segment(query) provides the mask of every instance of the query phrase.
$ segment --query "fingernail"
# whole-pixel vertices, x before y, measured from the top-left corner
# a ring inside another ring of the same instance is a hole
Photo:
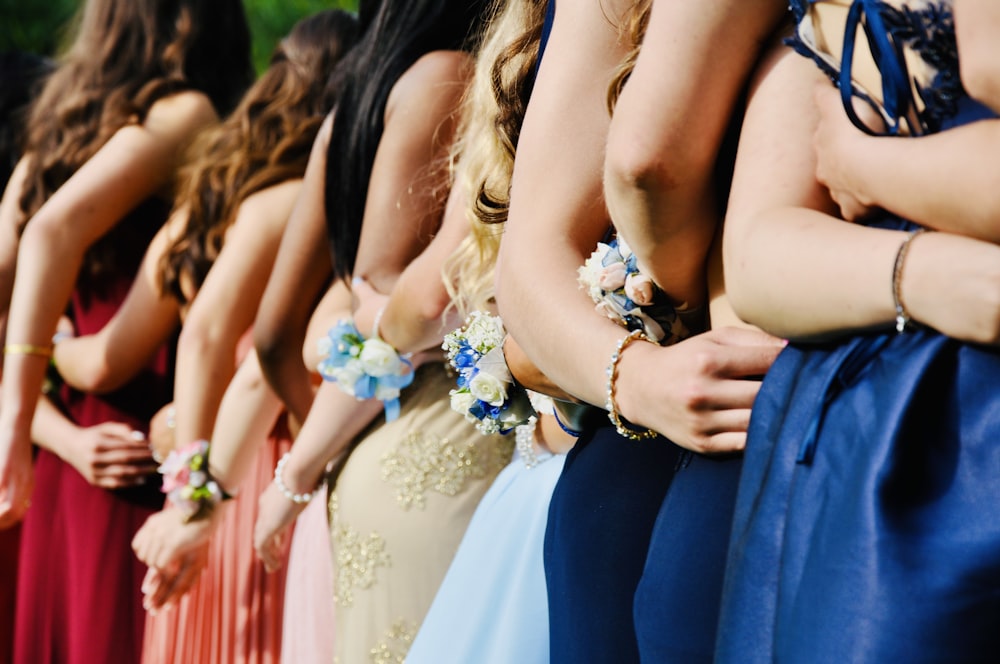
[[[782,339],[781,341],[783,347],[788,345],[789,344],[789,340],[787,339]]]
[[[138,442],[141,442],[145,440],[146,436],[143,432],[137,430],[133,430],[130,435],[132,439]]]
[[[363,283],[364,279],[362,277],[358,276],[354,276],[351,281],[352,286],[355,286],[360,284]]]

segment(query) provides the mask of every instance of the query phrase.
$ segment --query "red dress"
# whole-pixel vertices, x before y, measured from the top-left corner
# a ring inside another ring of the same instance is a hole
[[[36,484],[30,508],[23,523],[15,621],[14,662],[18,664],[127,664],[139,662],[144,619],[140,586],[146,570],[131,551],[131,539],[149,515],[163,504],[155,474],[148,485],[132,489],[111,491],[91,486],[74,468],[49,451],[41,450],[36,459],[35,472]],[[145,433],[151,416],[172,397],[172,354],[165,345],[146,369],[122,389],[106,395],[85,394],[64,388],[60,394],[66,414],[81,427],[110,421],[121,422]],[[155,202],[143,206],[118,225],[126,227],[112,238],[124,259],[118,275],[107,278],[88,288],[78,286],[71,302],[71,312],[78,334],[97,333],[114,314],[127,293],[148,241],[165,219],[165,207]]]

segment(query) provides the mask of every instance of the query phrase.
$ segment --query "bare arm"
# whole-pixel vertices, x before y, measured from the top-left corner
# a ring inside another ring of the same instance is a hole
[[[163,189],[173,175],[182,148],[197,131],[216,119],[208,99],[199,93],[184,92],[155,103],[143,124],[122,128],[43,205],[27,225],[18,247],[17,270],[7,328],[7,342],[48,347],[57,321],[68,302],[86,250],[138,204]],[[7,356],[0,408],[0,527],[17,518],[31,487],[30,448],[30,427],[45,368],[44,357],[20,354]]]
[[[235,223],[228,232],[224,246],[198,293],[185,320],[178,345],[174,402],[177,414],[176,439],[182,444],[199,439],[207,439],[212,435],[216,414],[224,392],[235,372],[236,344],[253,322],[278,249],[278,242],[301,187],[301,181],[291,180],[257,192],[241,203]]]
[[[810,62],[786,50],[775,57],[754,92],[745,119],[724,238],[726,280],[732,302],[741,317],[773,333],[796,338],[824,336],[889,325],[895,316],[891,285],[894,258],[905,233],[852,225],[829,215],[831,204],[811,174],[815,172],[814,154],[809,143],[817,118],[812,92],[820,75]],[[988,342],[997,338],[1000,271],[1000,247],[947,233],[935,233],[915,240],[907,259],[901,289],[910,314],[917,320],[958,338]]]
[[[839,93],[829,85],[823,85],[815,91],[819,119],[813,141],[817,156],[816,174],[821,183],[829,187],[845,218],[852,220],[867,213],[871,207],[880,207],[925,226],[1000,243],[1000,169],[994,156],[1000,147],[1000,120],[984,120],[943,132],[915,138],[872,137],[856,129],[844,113]]]
[[[386,111],[385,126],[374,160],[354,274],[366,280],[379,292],[389,292],[403,269],[425,248],[440,226],[442,197],[449,185],[445,162],[454,132],[455,116],[468,72],[468,55],[459,52],[439,51],[422,56],[399,80],[391,92]]]
[[[975,98],[990,106],[996,111],[1000,111],[1000,42],[996,39],[1000,31],[1000,5],[990,0],[955,0],[954,7],[956,38],[958,43],[962,82],[967,91]]]
[[[298,199],[283,233],[274,266],[263,295],[254,324],[254,342],[264,376],[294,418],[300,422],[304,421],[313,399],[310,375],[301,359],[301,351],[311,314],[329,281],[332,268],[325,223],[324,196],[326,153],[332,127],[332,117],[328,117],[314,142]]]
[[[462,323],[456,309],[449,309],[450,299],[441,271],[445,262],[469,233],[469,222],[465,214],[469,194],[463,187],[454,187],[450,194],[441,229],[423,252],[409,264],[400,276],[388,298],[380,295],[365,281],[357,281],[351,286],[358,303],[354,318],[358,328],[363,334],[372,331],[375,314],[384,306],[379,328],[380,336],[400,352],[414,352],[440,346],[444,334]]]
[[[82,391],[100,393],[110,392],[122,386],[148,364],[159,348],[180,324],[179,304],[172,295],[159,293],[159,264],[168,247],[171,228],[183,222],[182,218],[175,217],[157,233],[146,252],[137,277],[133,283],[125,300],[108,323],[98,333],[65,339],[54,347],[54,359],[60,374],[69,385]]]
[[[675,302],[696,306],[705,303],[705,258],[720,218],[714,181],[714,165],[738,96],[763,46],[788,6],[779,0],[748,2],[741,0],[700,3],[654,1],[649,24],[635,68],[616,105],[610,129],[605,167],[605,196],[616,227],[634,249],[641,265]]]

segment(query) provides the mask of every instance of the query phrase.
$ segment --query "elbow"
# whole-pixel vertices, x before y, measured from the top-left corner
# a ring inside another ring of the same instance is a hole
[[[666,135],[657,140],[651,140],[650,136],[631,127],[620,131],[609,138],[605,160],[605,184],[610,196],[628,196],[632,194],[656,194],[663,195],[689,187],[692,183],[706,181],[712,171],[715,157],[709,141],[698,142],[685,139],[681,136]]]

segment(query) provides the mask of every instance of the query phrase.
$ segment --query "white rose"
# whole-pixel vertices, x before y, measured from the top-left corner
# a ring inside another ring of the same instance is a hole
[[[354,387],[357,382],[365,373],[357,362],[349,362],[345,366],[333,369],[329,372],[332,377],[346,393],[354,395]]]
[[[452,409],[459,413],[466,414],[472,406],[478,399],[467,391],[452,390],[450,393],[450,404]]]
[[[399,398],[400,393],[400,389],[396,387],[391,387],[380,384],[377,384],[374,393],[374,398],[383,401]]]
[[[333,344],[329,336],[324,336],[319,339],[317,343],[317,347],[318,353],[320,357],[328,357],[332,348]]]
[[[504,383],[496,377],[486,372],[480,372],[469,382],[469,389],[472,395],[478,399],[497,407],[502,406],[507,397],[506,388]]]
[[[373,377],[377,377],[400,374],[402,363],[396,350],[390,345],[378,339],[370,339],[365,342],[360,354],[359,359],[364,372]]]
[[[188,484],[195,488],[200,488],[205,484],[207,480],[207,476],[205,472],[201,471],[192,471],[189,475]]]

